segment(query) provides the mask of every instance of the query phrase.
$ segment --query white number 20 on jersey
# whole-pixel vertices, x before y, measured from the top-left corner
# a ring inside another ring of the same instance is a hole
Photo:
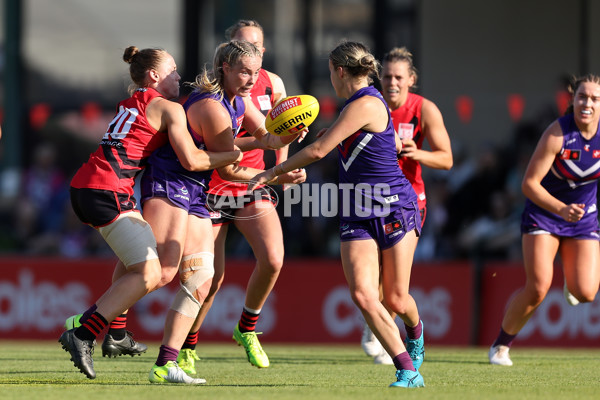
[[[109,124],[108,129],[103,138],[107,140],[111,138],[114,140],[118,140],[122,139],[129,133],[132,124],[140,113],[136,108],[125,108],[120,105],[118,114],[114,118]]]

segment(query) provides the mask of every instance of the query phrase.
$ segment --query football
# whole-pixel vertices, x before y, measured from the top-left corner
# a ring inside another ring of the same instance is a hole
[[[265,123],[266,128],[271,135],[284,136],[295,134],[308,127],[317,118],[319,111],[319,104],[316,98],[310,95],[300,95],[296,96],[290,96],[285,98],[280,101],[271,109],[267,115]]]

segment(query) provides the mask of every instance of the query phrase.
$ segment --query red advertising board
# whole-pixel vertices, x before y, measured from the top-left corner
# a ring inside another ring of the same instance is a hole
[[[81,313],[99,297],[109,285],[115,260],[97,259],[74,260],[39,258],[3,258],[0,262],[0,338],[55,339],[60,335],[65,318],[73,314]],[[258,327],[263,333],[263,341],[321,343],[336,342],[359,343],[363,325],[362,318],[351,300],[339,259],[288,259],[275,288],[264,307]],[[425,327],[428,343],[467,345],[471,340],[471,315],[473,287],[471,269],[468,263],[444,263],[440,264],[416,264],[413,269],[411,292],[417,302]],[[234,326],[239,318],[243,304],[246,284],[254,266],[254,260],[242,260],[228,259],[225,281],[201,330],[201,341],[229,341]],[[177,281],[171,284],[146,296],[135,305],[129,314],[128,327],[141,340],[161,340],[165,314],[178,287]]]
[[[600,346],[600,297],[596,296],[594,303],[580,304],[574,307],[569,305],[563,297],[563,275],[561,266],[555,266],[552,286],[544,300],[518,335],[515,341],[515,345],[532,346],[590,347]],[[522,264],[490,263],[483,270],[481,280],[481,301],[478,344],[488,346],[492,344],[499,332],[503,316],[509,301],[512,297],[525,283],[525,276]]]

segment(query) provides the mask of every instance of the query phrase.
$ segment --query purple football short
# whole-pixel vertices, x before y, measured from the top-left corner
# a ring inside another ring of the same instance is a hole
[[[382,250],[390,248],[400,241],[409,232],[413,230],[417,230],[417,236],[420,236],[421,230],[421,215],[416,203],[402,207],[384,217],[378,217],[360,221],[340,221],[340,239],[342,242],[346,241],[374,239]]]
[[[548,213],[524,212],[522,216],[521,229],[522,234],[538,234],[544,232],[552,234],[559,237],[566,237],[576,239],[583,239],[600,240],[598,217],[598,213],[587,213],[579,222],[568,222],[556,215]]]
[[[154,197],[163,197],[167,198],[175,205],[179,208],[186,210],[188,214],[197,216],[201,218],[209,218],[209,213],[206,207],[206,182],[201,182],[197,180],[178,173],[172,173],[149,165],[144,172],[140,183],[141,189],[141,205],[147,200]]]

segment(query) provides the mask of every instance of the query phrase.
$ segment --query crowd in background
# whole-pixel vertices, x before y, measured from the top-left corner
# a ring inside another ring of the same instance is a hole
[[[415,258],[420,261],[482,258],[486,259],[517,260],[521,259],[521,249],[519,223],[524,201],[520,187],[523,174],[535,145],[545,126],[557,116],[557,111],[548,109],[533,122],[522,122],[505,135],[511,139],[499,141],[508,144],[501,147],[492,143],[481,143],[473,154],[469,153],[465,145],[451,138],[454,156],[454,165],[450,172],[423,168],[428,200],[426,220]],[[112,252],[95,230],[82,224],[75,216],[70,205],[68,189],[71,176],[89,154],[89,146],[72,144],[69,140],[56,140],[58,133],[45,134],[40,132],[30,132],[28,143],[34,143],[26,158],[24,168],[17,174],[12,171],[0,171],[0,255],[39,255],[71,257],[112,257]],[[337,257],[339,251],[338,218],[318,216],[304,217],[298,204],[289,216],[283,216],[283,207],[278,207],[282,223],[287,257]],[[337,159],[332,156],[307,168],[307,184],[336,182]],[[251,249],[233,229],[227,243],[227,253],[233,257],[252,257]],[[290,154],[299,149],[300,144],[292,144]],[[281,189],[276,187],[282,200]],[[98,143],[87,144],[92,147]]]

